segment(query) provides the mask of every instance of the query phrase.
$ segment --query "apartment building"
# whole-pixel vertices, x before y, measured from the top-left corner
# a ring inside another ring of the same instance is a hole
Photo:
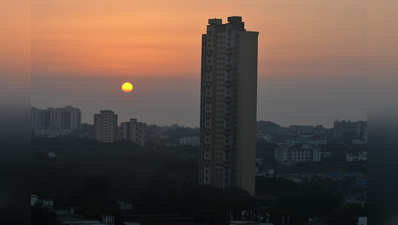
[[[206,34],[202,34],[201,67],[201,91],[200,114],[200,149],[199,172],[199,183],[210,185],[224,189],[229,186],[237,186],[247,191],[254,196],[255,182],[255,165],[256,131],[257,77],[258,32],[247,31],[241,16],[228,17],[228,23],[223,24],[221,19],[209,19]]]

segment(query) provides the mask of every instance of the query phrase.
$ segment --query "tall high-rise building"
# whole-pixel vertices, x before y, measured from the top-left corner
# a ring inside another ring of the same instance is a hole
[[[142,146],[144,146],[144,145],[146,141],[146,123],[136,121],[138,120],[136,119],[130,119],[130,121],[121,123],[121,139],[129,140],[134,142]]]
[[[222,24],[222,19],[209,19],[206,34],[202,35],[201,81],[200,124],[201,135],[200,140],[199,183],[211,185],[221,188],[232,186],[237,186],[254,195],[255,187],[255,160],[256,138],[256,114],[257,92],[257,76],[258,32],[246,31],[241,17],[228,17],[228,23]]]
[[[118,118],[116,114],[114,114],[114,112],[110,110],[102,110],[101,109],[100,114],[95,114],[94,117],[94,138],[101,142],[113,142],[117,140],[117,122]]]

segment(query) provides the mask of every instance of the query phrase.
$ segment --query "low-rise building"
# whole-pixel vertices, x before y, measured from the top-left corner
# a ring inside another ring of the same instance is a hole
[[[321,161],[321,151],[320,149],[308,144],[303,144],[301,148],[293,148],[286,146],[282,146],[278,147],[275,151],[275,157],[278,162],[284,165],[288,165],[292,163],[302,162],[313,161]]]
[[[289,138],[286,139],[286,145],[289,147],[291,147],[297,144],[310,144],[316,146],[323,145],[327,143],[327,140],[325,139],[318,138],[311,135],[302,135],[298,136]]]
[[[357,154],[347,153],[346,156],[346,161],[351,162],[355,161],[359,161],[364,160],[362,161],[367,161],[367,152],[365,151],[362,152]]]
[[[360,121],[354,122],[350,120],[343,120],[341,121],[335,121],[334,123],[333,134],[334,138],[338,138],[347,133],[351,133],[359,135],[361,135],[361,138],[366,141],[367,139],[367,121]]]
[[[169,135],[164,133],[158,133],[154,134],[151,134],[151,138],[154,139],[168,139],[169,137]]]
[[[305,133],[306,134],[311,134],[313,131],[314,126],[313,128],[313,126],[305,125],[290,125],[289,128],[289,132],[292,133],[301,134]]]
[[[260,138],[268,142],[270,142],[272,137],[271,136],[270,134],[258,133],[256,135],[257,138]]]
[[[353,144],[358,145],[364,145],[368,143],[364,140],[358,139],[353,139],[352,142]]]
[[[200,141],[199,137],[195,136],[190,136],[192,137],[186,137],[180,138],[180,144],[182,145],[186,145],[199,146],[200,142]]]

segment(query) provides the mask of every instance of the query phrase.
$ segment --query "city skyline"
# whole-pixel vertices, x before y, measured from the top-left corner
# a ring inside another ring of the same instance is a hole
[[[322,125],[331,129],[334,120],[366,120],[366,4],[361,1],[317,3],[310,1],[292,2],[288,4],[277,2],[249,1],[244,3],[230,2],[224,7],[224,1],[212,3],[214,9],[205,8],[202,4],[173,1],[166,3],[153,1],[156,7],[147,3],[136,4],[125,1],[114,3],[99,3],[53,2],[44,0],[32,2],[32,56],[31,105],[39,108],[72,105],[82,110],[82,122],[92,124],[92,115],[100,110],[109,109],[118,114],[121,122],[133,117],[150,124],[166,125],[175,124],[192,127],[199,127],[200,59],[200,40],[196,37],[204,32],[202,24],[212,17],[223,19],[234,15],[244,17],[249,29],[260,30],[259,44],[257,120],[268,120],[283,126],[294,124],[305,125]],[[120,88],[125,81],[134,84],[134,91],[125,94]]]

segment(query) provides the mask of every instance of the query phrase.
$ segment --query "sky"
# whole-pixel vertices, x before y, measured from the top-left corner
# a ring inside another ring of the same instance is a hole
[[[219,18],[226,22],[228,16],[241,16],[247,31],[259,31],[258,68],[258,89],[257,120],[269,120],[282,126],[297,125],[321,125],[330,128],[335,120],[367,120],[367,2],[360,0],[342,1],[297,0],[275,1],[271,0],[223,1],[159,1],[154,0],[144,1],[119,0],[115,1],[95,0],[78,1],[74,0],[36,0],[31,2],[31,106],[39,108],[73,106],[82,109],[82,122],[92,124],[94,114],[105,109],[113,110],[119,116],[119,123],[135,118],[148,124],[167,125],[176,124],[193,127],[199,126],[201,34],[205,33],[209,18]],[[121,85],[125,82],[130,82],[135,86],[131,93],[122,92]]]

